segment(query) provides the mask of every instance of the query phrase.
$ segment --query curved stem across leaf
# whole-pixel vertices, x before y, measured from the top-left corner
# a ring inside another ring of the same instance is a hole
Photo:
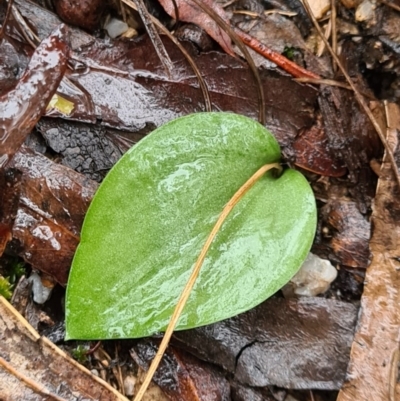
[[[193,288],[207,253],[215,237],[219,231],[226,218],[236,205],[243,197],[266,172],[272,169],[276,169],[279,173],[283,170],[279,163],[265,164],[245,182],[227,203],[214,226],[203,247],[185,287],[182,292],[166,330],[158,350],[151,364],[144,380],[134,400],[135,401],[141,401],[154,375],[165,352],[177,323]]]

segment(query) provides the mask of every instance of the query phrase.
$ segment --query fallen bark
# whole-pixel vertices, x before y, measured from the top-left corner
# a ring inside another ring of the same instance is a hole
[[[367,270],[361,304],[361,312],[351,352],[351,357],[347,375],[347,380],[339,394],[337,401],[362,401],[367,400],[382,401],[395,400],[399,356],[400,304],[400,211],[399,190],[387,154],[385,154],[382,166],[373,208],[372,220],[373,232],[370,245],[373,260]],[[389,106],[388,131],[388,141],[393,147],[397,165],[400,165],[400,158],[398,152],[399,147],[400,111],[398,106],[393,104]]]

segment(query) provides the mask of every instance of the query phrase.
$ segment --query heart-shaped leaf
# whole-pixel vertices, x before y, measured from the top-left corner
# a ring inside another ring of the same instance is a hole
[[[106,177],[95,196],[86,215],[80,243],[74,259],[67,288],[66,311],[67,339],[84,339],[134,338],[150,335],[165,329],[201,249],[223,208],[235,192],[263,165],[279,161],[281,152],[275,138],[260,124],[243,116],[227,113],[199,113],[177,119],[157,129],[126,153]],[[196,327],[227,318],[254,307],[280,289],[296,272],[309,251],[315,231],[316,211],[314,196],[305,178],[298,172],[288,169],[277,179],[269,172],[259,180],[240,201],[226,219],[209,250],[196,283],[177,325],[177,330]]]

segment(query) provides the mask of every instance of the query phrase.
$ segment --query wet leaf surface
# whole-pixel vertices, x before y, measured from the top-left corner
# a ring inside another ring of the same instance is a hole
[[[62,20],[55,14],[30,1],[24,0],[14,0],[22,16],[28,20],[36,33],[41,40],[50,35],[51,31],[61,24]],[[69,27],[70,37],[70,46],[73,51],[82,46],[86,46],[94,42],[94,37],[79,29],[73,27]]]
[[[277,136],[286,159],[312,171],[338,177],[344,166],[349,175],[328,180],[307,173],[320,203],[327,203],[323,211],[315,249],[320,256],[357,267],[352,269],[340,265],[339,276],[327,296],[354,301],[358,299],[362,286],[364,271],[359,269],[367,264],[368,217],[375,190],[376,178],[367,165],[372,157],[379,159],[381,150],[369,123],[360,113],[349,91],[326,88],[312,88],[294,83],[277,72],[261,71],[267,98],[267,125]],[[88,177],[100,179],[118,151],[124,152],[137,138],[120,131],[112,131],[108,127],[118,127],[130,131],[140,130],[140,136],[167,121],[169,117],[203,110],[203,100],[194,75],[180,54],[165,40],[166,46],[176,67],[177,75],[167,81],[148,40],[143,38],[133,42],[99,40],[78,29],[71,28],[71,44],[74,60],[69,60],[74,69],[69,72],[70,83],[64,80],[58,90],[67,98],[75,101],[75,118],[89,123],[53,120],[40,123],[40,129],[58,160],[85,173]],[[9,200],[0,204],[1,223],[6,222],[6,233],[11,227],[16,208],[18,213],[36,222],[31,228],[16,226],[16,236],[5,252],[16,251],[37,268],[46,271],[49,263],[62,269],[58,281],[64,281],[77,241],[71,241],[71,231],[78,237],[84,211],[72,230],[63,219],[59,219],[64,190],[62,184],[56,198],[46,188],[49,180],[36,177],[40,184],[28,184],[30,195],[39,205],[32,209],[19,200],[19,193],[10,189],[11,199],[2,191],[5,184],[0,185],[0,196]],[[398,13],[381,4],[373,10],[377,18],[374,24],[364,24],[359,44],[353,41],[353,35],[359,35],[360,31],[341,36],[342,57],[347,69],[363,91],[370,93],[369,84],[379,98],[398,97],[400,60],[398,46],[394,39],[398,33]],[[240,61],[217,53],[200,54],[188,45],[212,91],[212,102],[215,110],[229,110],[257,118],[254,78]],[[17,24],[11,20],[0,48],[0,93],[4,94],[16,85],[32,54],[32,48],[26,45]],[[35,32],[43,39],[61,22],[57,16],[25,0],[15,0],[17,6]],[[388,365],[384,350],[378,352],[376,371],[371,368],[367,387],[354,375],[355,388],[371,390],[367,397],[383,383],[386,401],[386,391],[394,386],[386,381],[387,375],[375,386],[376,372],[392,365],[393,353]],[[304,17],[304,8],[298,0],[267,0],[267,8],[298,11],[298,15],[292,18],[305,36],[310,28],[308,19]],[[255,388],[233,381],[231,397],[234,401],[269,400],[266,388]],[[39,224],[60,235],[64,252],[54,252],[50,238],[39,241],[32,233]],[[85,211],[89,202],[78,185],[64,193],[73,197],[74,208]],[[389,293],[381,304],[372,297],[369,304],[377,317],[368,333],[374,332],[387,312],[383,306],[378,312],[372,308],[392,302]],[[295,50],[294,56],[300,64],[304,61],[313,71],[319,71],[318,63],[311,67],[313,61],[300,45],[301,51]],[[108,81],[122,89],[119,93],[112,93],[114,102],[104,100],[103,86]],[[354,12],[342,9],[338,16],[338,30],[343,34],[343,20],[353,19]],[[361,366],[353,365],[356,373],[373,365],[360,358]],[[132,109],[145,99],[148,111],[143,107],[131,118]],[[234,3],[237,8],[252,9],[251,2]],[[247,348],[263,353],[257,341],[252,345],[249,341]],[[273,42],[282,44],[279,37],[268,31],[265,40],[271,35]],[[388,201],[384,206],[394,214],[396,206]],[[33,181],[26,165],[23,180]],[[79,81],[84,74],[91,74],[88,83]],[[48,165],[40,155],[39,169]],[[280,17],[271,17],[269,22],[286,21]],[[60,166],[60,182],[63,173],[70,170]],[[372,279],[380,285],[381,273]],[[215,349],[211,349],[208,358],[214,359]],[[97,184],[89,182],[93,194]],[[196,346],[204,347],[204,336]],[[354,393],[349,391],[347,399],[354,399]],[[263,22],[254,27],[262,32]],[[54,211],[47,209],[47,204],[53,205]],[[295,376],[295,383],[305,384]],[[36,148],[44,152],[43,143]]]
[[[176,117],[193,112],[204,111],[204,102],[195,76],[186,61],[174,45],[168,41],[164,41],[167,50],[175,64],[175,76],[171,80],[165,76],[161,65],[155,52],[149,52],[150,42],[145,36],[134,42],[116,42],[112,48],[102,42],[98,42],[88,50],[79,53],[83,59],[113,68],[120,74],[103,71],[90,70],[81,75],[77,74],[72,79],[90,94],[96,110],[95,117],[101,118],[104,124],[132,130],[141,129],[147,125],[153,129]],[[257,100],[254,80],[248,67],[238,59],[216,52],[197,55],[193,54],[194,59],[207,84],[214,110],[231,111],[257,119]],[[311,125],[314,118],[312,114],[316,99],[316,93],[313,88],[296,84],[288,77],[269,71],[261,71],[266,99],[267,128],[274,132],[284,148],[296,135],[298,129]],[[112,101],[105,102],[106,93]]]
[[[339,177],[346,174],[347,170],[329,151],[328,139],[323,128],[317,124],[308,129],[301,131],[292,145],[295,153],[295,161],[296,165],[315,173],[335,177]]]
[[[67,76],[76,86],[72,87],[64,82],[59,89],[60,93],[76,103],[71,118],[93,123],[97,120],[108,126],[133,131],[144,130],[148,132],[174,118],[186,114],[204,110],[203,97],[194,74],[177,48],[167,40],[163,40],[167,50],[175,65],[175,76],[171,78],[166,77],[163,67],[148,38],[144,37],[135,41],[114,41],[112,47],[108,41],[96,40],[88,35],[75,29],[71,29],[71,47],[76,51],[72,56],[81,61],[76,63],[75,70]],[[292,144],[300,131],[310,129],[315,123],[315,107],[317,99],[317,91],[310,86],[298,84],[288,77],[269,70],[260,70],[266,98],[266,126],[273,132],[280,144],[284,156],[293,161],[297,151],[304,160],[313,160],[313,155],[308,156],[304,146],[298,151],[293,149]],[[213,110],[230,111],[257,119],[257,99],[254,79],[248,67],[239,60],[221,53],[214,52],[197,55],[193,48],[188,48],[207,83],[210,93]],[[55,17],[31,6],[28,13],[26,4],[21,11],[39,25],[50,26],[56,22]],[[328,141],[325,155],[319,155],[331,161],[331,147],[335,153],[337,148]],[[332,168],[320,166],[318,172],[328,175],[332,173]],[[333,164],[333,170],[340,170],[341,158],[339,164]],[[324,142],[325,133],[321,133],[320,141]],[[56,116],[58,112],[52,111],[51,115]],[[345,113],[345,108],[340,108],[341,113]],[[40,28],[44,34],[46,29]]]
[[[24,260],[39,270],[50,275],[59,283],[65,284],[76,247],[79,241],[80,229],[88,206],[97,188],[97,183],[66,167],[55,163],[44,156],[23,147],[15,156],[11,164],[12,167],[22,172],[21,192],[19,200],[18,209],[12,231],[13,238],[9,245],[12,250],[24,258]]]
[[[339,389],[344,381],[357,315],[357,307],[352,304],[319,298],[308,298],[288,300],[272,298],[252,310],[236,317],[211,325],[189,331],[175,333],[175,338],[189,350],[200,358],[223,367],[241,383],[257,387],[272,385],[295,389]]]
[[[246,181],[264,165],[277,162],[280,157],[279,147],[274,137],[259,124],[250,119],[230,113],[197,113],[173,121],[161,127],[128,151],[103,181],[86,215],[79,246],[75,255],[68,283],[66,301],[66,338],[81,339],[137,338],[165,330],[177,302],[203,246],[225,205]],[[309,186],[303,175],[289,168],[276,178],[268,172],[246,194],[228,216],[207,254],[199,276],[175,329],[191,328],[217,321],[244,311],[258,304],[279,290],[297,271],[307,255],[315,233],[316,217],[315,201]]]
[[[6,166],[23,143],[45,110],[47,105],[58,86],[66,69],[68,52],[67,39],[67,27],[62,25],[44,40],[34,53],[27,68],[14,89],[0,97],[0,102],[2,106],[0,110],[0,168]]]

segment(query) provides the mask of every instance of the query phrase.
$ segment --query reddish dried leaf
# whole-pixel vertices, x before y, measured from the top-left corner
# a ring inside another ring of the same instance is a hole
[[[204,111],[204,103],[196,78],[179,50],[169,41],[164,42],[166,49],[178,68],[173,79],[167,78],[147,36],[132,42],[115,42],[112,48],[99,41],[79,54],[89,64],[108,67],[108,72],[94,69],[81,74],[76,73],[71,78],[90,95],[95,106],[95,115],[89,109],[81,113],[72,114],[73,118],[97,117],[109,125],[132,131],[142,129],[147,125],[157,127],[176,117],[190,113]],[[290,147],[299,130],[313,124],[315,103],[317,99],[317,91],[310,87],[293,82],[291,78],[272,71],[260,70],[266,101],[266,125],[276,136],[282,148]],[[230,111],[257,119],[258,106],[254,79],[249,68],[242,62],[222,53],[213,52],[196,56],[193,52],[194,59],[209,89],[213,110]],[[287,153],[292,153],[290,148]],[[115,72],[110,71],[111,67]]]
[[[323,233],[324,237],[315,247],[326,257],[339,263],[350,267],[365,268],[368,266],[370,259],[369,242],[371,230],[370,222],[361,214],[355,202],[351,201],[344,197],[339,199],[332,199],[320,210],[320,220],[323,225]]]
[[[230,38],[219,26],[211,16],[207,14],[191,0],[159,0],[160,3],[166,11],[172,18],[177,19],[175,12],[174,2],[176,3],[178,10],[178,14],[179,20],[196,24],[205,30],[224,50],[228,54],[234,56],[235,54],[232,47]],[[229,20],[223,9],[213,0],[201,0],[211,8],[224,20],[229,23]]]
[[[36,50],[33,55],[27,69],[19,81],[15,89],[0,97],[0,103],[2,106],[0,109],[0,168],[7,164],[18,150],[41,116],[44,112],[47,105],[58,86],[66,69],[67,61],[68,45],[66,44],[67,30],[66,25],[61,25],[46,39],[41,44]]]
[[[106,5],[106,2],[99,0],[82,0],[78,1],[62,0],[55,0],[55,8],[57,13],[64,22],[92,31],[100,27],[100,21]]]
[[[13,238],[9,246],[34,267],[43,272],[48,274],[61,284],[66,284],[72,259],[79,240],[80,229],[88,206],[97,188],[97,184],[72,170],[62,165],[54,163],[47,158],[24,147],[15,156],[11,165],[23,173],[19,206],[12,232]]]
[[[343,176],[347,170],[342,164],[337,162],[330,152],[329,143],[324,130],[319,125],[315,125],[308,129],[303,130],[296,139],[293,144],[293,148],[295,152],[295,163],[296,165],[312,172],[326,176],[337,177]]]

